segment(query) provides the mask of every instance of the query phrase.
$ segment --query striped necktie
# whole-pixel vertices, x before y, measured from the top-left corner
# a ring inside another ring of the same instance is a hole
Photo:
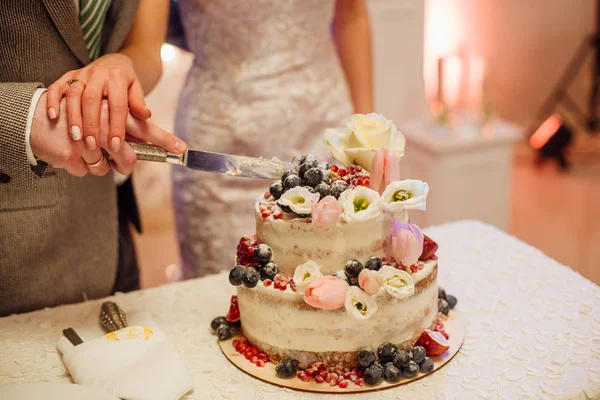
[[[91,59],[93,60],[97,58],[100,52],[102,35],[102,30],[107,10],[109,6],[110,0],[80,0],[79,22],[81,27],[85,42],[90,54]]]

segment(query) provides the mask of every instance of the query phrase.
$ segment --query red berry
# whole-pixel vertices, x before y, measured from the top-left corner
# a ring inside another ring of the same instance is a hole
[[[261,214],[263,218],[263,219],[268,218],[270,215],[271,217],[271,212],[269,211],[265,211]]]
[[[337,173],[337,172],[339,169],[337,165],[333,165],[330,167],[330,171],[335,172],[333,173]]]
[[[318,374],[315,378],[315,381],[318,383],[322,383],[324,382],[324,378],[319,375]]]
[[[261,360],[258,360],[256,363],[257,366],[260,367],[264,367],[265,365],[265,361]]]
[[[287,282],[283,281],[285,282],[282,282],[279,289],[283,291],[285,291],[287,287]]]
[[[322,370],[319,372],[319,376],[324,379],[327,379],[329,374],[327,370]]]
[[[230,322],[235,322],[239,320],[240,320],[240,314],[237,300],[237,296],[233,296],[232,295],[231,300],[230,308],[226,317],[226,320]]]
[[[350,165],[347,169],[347,170],[349,174],[353,174],[355,171],[355,167],[352,165]]]
[[[337,174],[341,177],[343,177],[347,175],[347,171],[344,169],[339,169],[337,172]]]
[[[263,281],[264,286],[268,287],[269,286],[274,282],[269,279],[267,279]]]
[[[339,382],[338,386],[343,389],[347,388],[349,384],[349,381],[344,379]]]
[[[259,351],[257,347],[254,346],[250,348],[252,355],[256,356],[257,355],[259,354]]]
[[[281,281],[280,281],[276,279],[274,282],[274,285],[273,286],[275,289],[279,289],[281,286]]]
[[[238,352],[243,354],[243,352],[244,354],[247,347],[247,344],[245,343],[240,343],[240,344],[237,349]]]
[[[364,380],[364,378],[358,378],[355,382],[355,384],[359,386],[359,387],[363,387],[365,383]]]
[[[238,339],[234,339],[232,343],[234,347],[234,348],[238,349],[237,348],[240,344],[240,340]]]
[[[312,367],[309,368],[305,370],[305,372],[308,375],[312,377],[313,377],[317,374],[318,370],[316,368]]]
[[[307,382],[311,379],[310,378],[304,371],[301,371],[297,373],[297,377],[302,380],[302,381]]]
[[[250,360],[252,363],[256,364],[259,360],[260,359],[256,356],[252,356]]]

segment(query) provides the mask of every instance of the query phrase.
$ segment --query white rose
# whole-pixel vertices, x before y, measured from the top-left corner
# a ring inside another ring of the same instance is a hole
[[[426,201],[429,188],[428,184],[422,181],[409,179],[410,180],[395,181],[390,183],[386,188],[381,196],[380,207],[384,210],[399,214],[403,211],[413,209],[425,211],[426,207]]]
[[[380,198],[378,192],[363,186],[358,186],[353,189],[345,190],[340,196],[338,201],[342,207],[342,218],[347,222],[358,220],[365,220],[376,216],[380,214],[379,206]]]
[[[291,207],[291,210],[297,214],[306,215],[310,215],[312,211],[312,206],[319,201],[320,193],[311,193],[306,187],[294,187],[283,194],[277,202],[281,205]]]
[[[382,280],[382,286],[388,294],[399,299],[404,299],[409,297],[414,294],[414,280],[412,276],[406,272],[390,266],[383,266],[378,272]]]
[[[298,266],[295,271],[293,277],[294,282],[296,286],[296,292],[299,294],[303,294],[310,283],[312,283],[314,280],[323,276],[320,270],[320,266],[315,262],[311,260],[303,264]]]
[[[330,148],[332,157],[341,163],[346,166],[353,164],[359,165],[365,169],[370,171],[372,161],[376,152],[383,147],[387,147],[394,151],[399,160],[404,154],[405,138],[396,128],[392,122],[379,114],[372,113],[367,115],[359,114],[353,115],[346,127],[337,129],[329,129],[325,131],[325,139]]]
[[[365,320],[370,318],[376,313],[378,309],[376,301],[362,290],[355,286],[351,286],[346,293],[345,308],[349,316],[357,320]]]

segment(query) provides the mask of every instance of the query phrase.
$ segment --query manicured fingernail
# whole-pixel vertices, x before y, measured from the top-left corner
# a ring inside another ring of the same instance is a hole
[[[121,150],[121,141],[119,137],[113,137],[111,140],[110,144],[112,152],[117,152]]]
[[[82,139],[82,135],[79,126],[75,125],[74,124],[71,128],[71,136],[73,140],[78,141]]]
[[[176,140],[175,145],[176,150],[183,152],[185,150],[186,146],[184,142],[180,140]]]
[[[89,136],[85,138],[86,146],[90,152],[96,149],[96,141],[94,137],[93,136]]]
[[[149,119],[152,115],[151,111],[147,108],[146,109],[149,115]]]
[[[55,109],[52,107],[51,106],[48,110],[48,115],[50,119],[55,119],[57,118],[57,114]]]

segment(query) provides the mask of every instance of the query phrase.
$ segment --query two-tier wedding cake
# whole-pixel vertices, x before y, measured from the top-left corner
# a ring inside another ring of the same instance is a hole
[[[282,376],[305,376],[319,377],[319,369],[335,367],[357,372],[353,382],[372,384],[430,370],[434,367],[429,357],[445,350],[443,324],[439,321],[457,301],[438,289],[436,243],[408,221],[410,210],[424,211],[429,188],[425,182],[399,179],[399,159],[404,155],[404,138],[391,121],[378,114],[353,115],[347,126],[326,132],[325,137],[337,164],[330,166],[308,154],[293,160],[299,168],[287,172],[255,203],[256,235],[243,237],[239,243],[235,268],[230,271],[229,280],[238,290],[226,323],[223,317],[214,320],[212,326],[222,341],[231,337],[231,321],[240,320],[244,339],[235,341],[234,347],[259,367],[269,360],[277,363],[277,375]]]

